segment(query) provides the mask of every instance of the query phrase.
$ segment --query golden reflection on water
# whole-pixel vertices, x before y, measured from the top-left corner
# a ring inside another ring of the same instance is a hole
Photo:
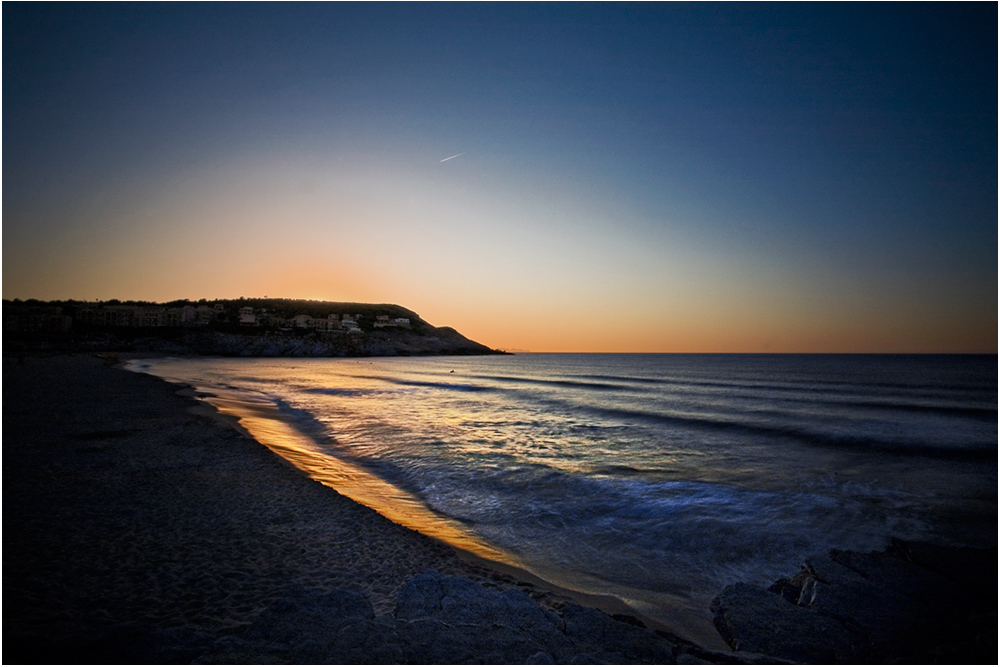
[[[495,548],[470,533],[458,522],[433,512],[415,496],[352,464],[316,451],[313,441],[277,417],[275,408],[265,403],[253,403],[220,393],[201,396],[223,414],[237,418],[240,425],[255,439],[314,479],[396,523],[442,541],[477,557],[515,568],[520,578],[530,580],[537,577],[541,584],[572,597],[582,596],[579,602],[604,608],[610,613],[638,614],[656,627],[678,633],[715,650],[726,650],[714,630],[706,610],[693,607],[685,599],[666,594],[653,594],[659,604],[651,604],[641,599],[650,596],[650,591],[639,592],[619,586],[609,590],[607,582],[579,573],[570,580],[558,568],[528,567],[510,554]]]
[[[240,425],[256,440],[316,480],[347,497],[376,511],[387,519],[482,558],[520,568],[524,567],[514,557],[489,545],[464,529],[460,523],[435,513],[415,496],[352,464],[316,451],[314,442],[271,413],[276,409],[265,404],[253,405],[221,395],[211,395],[203,398],[222,413],[237,418]]]

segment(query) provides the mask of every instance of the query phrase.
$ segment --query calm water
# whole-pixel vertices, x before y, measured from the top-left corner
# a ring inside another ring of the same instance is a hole
[[[340,465],[339,478],[368,474],[400,494],[384,493],[369,504],[410,503],[551,582],[576,590],[613,595],[697,640],[712,631],[707,602],[726,584],[738,581],[766,583],[797,570],[803,556],[831,549],[884,549],[890,536],[976,546],[997,544],[997,357],[948,356],[730,355],[522,355],[499,357],[380,359],[213,359],[144,361],[133,368],[193,385],[240,416],[257,436],[251,414],[292,425],[312,454]]]

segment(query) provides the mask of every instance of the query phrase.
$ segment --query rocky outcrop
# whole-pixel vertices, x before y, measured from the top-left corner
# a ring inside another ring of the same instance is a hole
[[[430,570],[411,579],[398,594],[394,611],[377,616],[368,598],[359,591],[338,589],[322,592],[292,585],[238,633],[211,637],[184,627],[157,630],[128,626],[110,628],[97,635],[49,646],[47,657],[98,656],[105,662],[236,664],[598,664],[951,663],[992,664],[996,654],[996,553],[895,541],[888,551],[865,554],[837,550],[807,559],[799,573],[766,589],[741,583],[729,586],[711,603],[717,628],[735,652],[724,654],[706,650],[669,635],[647,629],[635,619],[612,617],[594,609],[563,602],[542,606],[520,588],[491,586]]]
[[[221,664],[245,663],[338,664],[399,664],[403,658],[394,622],[388,617],[377,618],[368,599],[360,591],[336,590],[323,594],[296,586],[291,588],[260,614],[241,636],[230,636],[218,640],[212,650],[197,661]]]
[[[711,603],[717,629],[730,646],[738,651],[751,651],[802,663],[874,663],[897,662],[993,663],[997,654],[997,552],[892,540],[892,546],[884,552],[862,553],[835,550],[806,559],[800,572],[765,589],[741,583],[726,587]]]
[[[622,622],[593,609],[567,603],[558,610],[541,607],[523,590],[490,588],[462,578],[429,571],[412,579],[399,594],[394,614],[376,617],[367,599],[359,593],[339,590],[324,594],[296,587],[270,605],[242,634],[219,640],[195,662],[220,664],[249,663],[366,664],[652,664],[702,661],[695,653],[637,624]]]
[[[808,558],[799,573],[766,589],[741,583],[727,587],[711,604],[718,630],[735,651],[725,654],[709,651],[645,627],[635,619],[621,619],[568,602],[542,606],[519,588],[499,588],[430,570],[411,579],[397,596],[394,612],[376,615],[370,600],[359,591],[339,589],[322,592],[292,585],[239,632],[212,637],[184,626],[158,630],[134,625],[111,627],[90,635],[47,644],[32,654],[51,662],[78,662],[80,656],[102,663],[291,664],[619,664],[950,663],[993,664],[996,654],[996,553],[895,541],[888,551],[868,554],[833,550],[828,554]]]

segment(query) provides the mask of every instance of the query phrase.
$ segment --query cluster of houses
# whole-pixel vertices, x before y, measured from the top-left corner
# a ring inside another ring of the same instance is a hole
[[[10,308],[5,300],[3,311],[3,325],[5,331],[24,331],[54,333],[68,332],[72,329],[73,318],[65,314],[62,308],[57,306],[35,306],[16,308]]]
[[[70,332],[75,323],[92,326],[137,327],[168,327],[205,325],[218,320],[223,311],[223,305],[173,307],[134,305],[112,305],[98,304],[70,309],[71,315],[61,306],[44,305],[38,306],[12,306],[5,303],[3,317],[5,331]]]
[[[75,315],[80,323],[88,325],[136,327],[168,327],[205,325],[219,320],[220,316],[224,314],[224,308],[222,304],[174,307],[135,305],[96,305],[77,309]]]
[[[4,307],[4,329],[11,331],[65,332],[71,330],[75,321],[85,325],[125,327],[189,327],[206,326],[212,323],[231,321],[224,304],[171,307],[150,305],[124,305],[90,304],[75,309],[74,317],[65,314],[61,306]],[[288,330],[299,329],[356,334],[363,332],[359,326],[360,314],[330,314],[324,318],[301,314],[289,318],[283,317],[267,309],[244,306],[239,309],[236,324],[249,327],[268,327]],[[378,315],[372,325],[376,328],[397,327],[410,329],[410,319]]]
[[[348,333],[362,333],[358,323],[363,316],[359,314],[330,314],[325,318],[301,314],[288,318],[278,316],[265,309],[260,309],[256,312],[252,307],[242,307],[239,311],[239,317],[238,321],[241,326],[268,326],[286,329],[296,328],[305,329],[313,329],[319,331],[344,331]],[[384,315],[379,315],[373,324],[375,328],[394,327],[410,328],[410,320],[406,318],[390,318]]]
[[[252,327],[263,326],[275,327],[281,329],[311,329],[319,331],[344,331],[348,333],[362,333],[357,323],[361,316],[344,314],[345,315],[331,314],[324,318],[315,317],[305,314],[300,314],[290,318],[281,317],[265,309],[259,309],[255,312],[254,308],[248,306],[240,308],[237,322],[242,326],[248,326]]]

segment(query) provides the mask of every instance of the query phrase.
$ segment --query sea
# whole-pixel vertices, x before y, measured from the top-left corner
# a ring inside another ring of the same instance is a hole
[[[805,557],[832,549],[884,550],[892,537],[951,545],[995,548],[997,541],[997,356],[952,355],[519,354],[500,356],[330,359],[251,359],[217,358],[134,360],[129,368],[193,387],[195,395],[235,418],[248,433],[320,481],[397,521],[484,558],[517,568],[566,591],[619,600],[638,616],[702,644],[718,644],[708,604],[726,585],[741,581],[763,585],[796,573]]]

